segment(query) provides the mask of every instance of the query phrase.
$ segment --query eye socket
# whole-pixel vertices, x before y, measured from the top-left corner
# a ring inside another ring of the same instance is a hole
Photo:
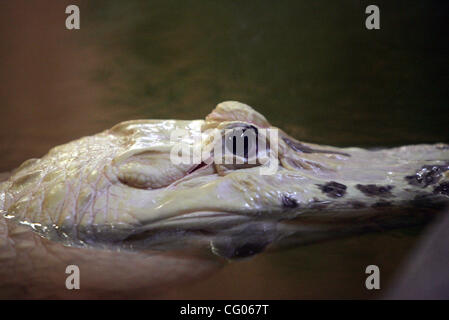
[[[251,158],[256,158],[258,149],[258,129],[253,126],[248,125],[246,126],[241,126],[232,128],[225,131],[224,142],[223,141],[224,148],[223,152],[226,154],[231,154],[237,157],[242,158],[247,160]]]

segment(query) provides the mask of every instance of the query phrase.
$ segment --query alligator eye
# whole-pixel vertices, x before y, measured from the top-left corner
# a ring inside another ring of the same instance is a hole
[[[247,125],[249,126],[241,126],[226,130],[224,138],[224,150],[225,154],[232,154],[237,157],[245,159],[256,158],[257,156],[258,131],[256,127]]]

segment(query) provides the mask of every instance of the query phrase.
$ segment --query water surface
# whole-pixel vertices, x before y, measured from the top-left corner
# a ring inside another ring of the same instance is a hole
[[[376,1],[381,9],[381,31],[368,31],[364,27],[366,1],[206,1],[139,1],[97,0],[80,2],[82,22],[80,31],[64,30],[64,9],[71,1],[5,1],[0,4],[0,30],[2,38],[0,54],[0,102],[1,108],[0,129],[1,171],[11,170],[29,157],[41,157],[52,146],[105,129],[120,121],[139,118],[163,118],[192,119],[203,118],[219,101],[238,100],[257,108],[272,123],[298,139],[311,142],[342,146],[383,147],[419,143],[448,142],[448,35],[445,18],[448,7],[447,1]],[[163,293],[163,298],[350,298],[377,297],[380,293],[364,289],[365,267],[370,264],[377,264],[382,270],[382,287],[386,289],[403,260],[419,240],[424,227],[413,227],[407,229],[370,234],[262,254],[250,259],[229,264],[210,277]]]

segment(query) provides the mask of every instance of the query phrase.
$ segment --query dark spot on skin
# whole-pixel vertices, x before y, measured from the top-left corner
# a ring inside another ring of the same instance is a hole
[[[297,152],[308,153],[319,153],[336,154],[343,155],[349,157],[350,157],[350,155],[346,153],[336,151],[315,149],[309,147],[297,141],[294,141],[286,137],[282,137],[283,141],[292,149]]]
[[[439,194],[448,195],[449,197],[449,182],[443,182],[438,186],[434,188],[433,193],[435,194]]]
[[[392,197],[394,196],[391,194],[391,190],[395,187],[390,185],[384,186],[378,186],[374,184],[370,184],[366,185],[357,184],[355,187],[365,195],[371,197],[375,196],[386,197]]]
[[[298,203],[297,200],[292,197],[288,195],[282,195],[282,204],[284,208],[296,208],[298,207]]]
[[[317,185],[321,190],[324,193],[328,196],[332,198],[336,198],[343,197],[346,193],[346,189],[347,189],[346,185],[338,183],[334,181],[332,181],[322,185]]]
[[[407,176],[406,175],[405,180],[411,185],[416,186],[424,188],[430,185],[438,183],[441,177],[443,172],[449,170],[449,163],[444,165],[425,165],[413,175]]]
[[[355,201],[350,201],[349,204],[355,209],[361,209],[366,207],[366,204],[360,201],[353,200]]]
[[[382,201],[384,200],[376,202],[371,206],[374,208],[383,208],[392,206],[392,203],[388,201]]]

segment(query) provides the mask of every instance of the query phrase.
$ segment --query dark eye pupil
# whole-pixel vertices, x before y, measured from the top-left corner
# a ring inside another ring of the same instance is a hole
[[[254,153],[254,150],[257,155],[257,145],[258,133],[257,129],[253,126],[244,127],[236,128],[233,132],[233,134],[228,136],[227,140],[226,147],[230,151],[232,151],[233,155],[242,156],[246,159],[254,154],[250,154],[250,152]]]

